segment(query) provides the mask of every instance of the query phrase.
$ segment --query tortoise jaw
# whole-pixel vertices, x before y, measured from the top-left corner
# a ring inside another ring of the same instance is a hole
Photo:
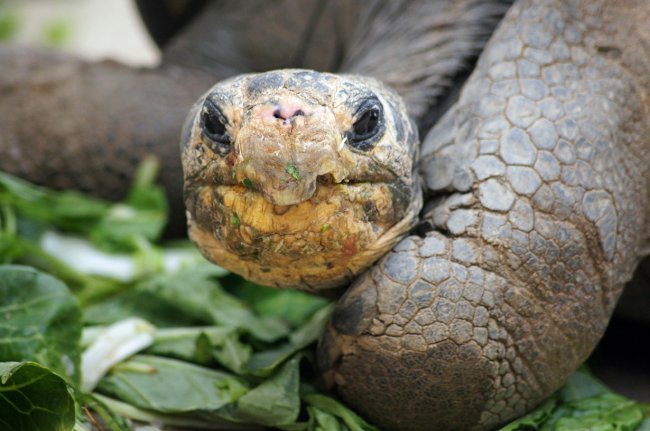
[[[316,190],[311,198],[293,205],[277,205],[267,200],[261,192],[240,184],[205,186],[193,189],[187,196],[190,236],[207,258],[230,270],[261,284],[282,287],[297,287],[308,290],[332,288],[348,282],[352,276],[366,268],[385,252],[412,224],[421,201],[416,187],[396,187],[395,183],[376,182],[332,183],[326,176],[316,183]],[[394,194],[402,192],[408,195],[396,200]]]

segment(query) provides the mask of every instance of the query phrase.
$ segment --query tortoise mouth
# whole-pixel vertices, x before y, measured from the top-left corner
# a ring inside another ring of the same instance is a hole
[[[325,177],[317,186],[312,197],[295,205],[275,205],[267,200],[262,193],[241,184],[204,186],[193,190],[187,197],[189,215],[190,235],[207,258],[224,267],[262,284],[293,287],[320,286],[330,287],[339,286],[369,266],[392,246],[413,223],[417,210],[413,211],[418,202],[416,190],[412,185],[383,182],[330,183]]]
[[[221,177],[210,180],[207,174],[203,171],[201,174],[185,180],[186,197],[200,193],[207,188],[214,190],[222,188],[230,188],[238,192],[242,195],[258,194],[279,211],[285,211],[290,208],[311,201],[315,196],[318,201],[319,190],[325,189],[335,192],[343,187],[364,187],[385,186],[390,187],[395,184],[404,183],[401,179],[391,172],[369,173],[360,178],[351,178],[345,177],[338,181],[332,173],[315,175],[313,181],[306,182],[304,178],[275,178],[273,187],[264,182],[253,177],[233,173],[231,178],[225,178]],[[294,198],[296,192],[290,188],[291,183],[307,183],[301,188],[309,192],[302,193],[303,197],[299,199],[285,199],[281,196],[285,191]]]
[[[324,175],[316,182],[314,191],[309,198],[296,203],[284,205],[275,203],[261,190],[242,184],[219,184],[207,185],[196,191],[202,201],[212,201],[212,210],[215,215],[220,213],[224,215],[218,225],[226,227],[230,221],[231,227],[247,230],[254,229],[261,235],[288,235],[310,231],[322,231],[334,227],[327,221],[334,217],[345,217],[348,222],[355,220],[362,223],[392,225],[402,218],[404,211],[394,207],[393,203],[402,204],[402,199],[394,200],[397,189],[389,182],[348,181],[336,182],[330,177]]]

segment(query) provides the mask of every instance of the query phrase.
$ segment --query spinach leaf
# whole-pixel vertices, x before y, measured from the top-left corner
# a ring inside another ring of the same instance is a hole
[[[94,409],[98,402],[105,407],[106,413],[110,412],[126,418],[132,419],[147,423],[163,424],[180,430],[188,428],[193,430],[197,429],[221,430],[234,431],[238,430],[247,431],[261,431],[262,427],[252,424],[240,424],[222,416],[218,416],[212,413],[198,412],[182,413],[170,414],[141,409],[127,403],[98,394],[93,394],[96,403],[91,405]],[[123,431],[119,428],[113,430],[111,427],[111,431]],[[130,427],[126,429],[130,431]]]
[[[310,393],[303,396],[310,409],[310,414],[312,421],[310,429],[321,429],[326,430],[335,429],[346,429],[352,431],[380,431],[375,427],[370,425],[362,418],[340,402],[330,397],[317,393]],[[334,426],[335,420],[337,425],[332,428],[328,428]]]
[[[20,215],[32,220],[54,225],[66,230],[81,232],[88,232],[93,224],[104,215],[109,207],[108,203],[88,197],[73,191],[55,191],[33,185],[16,177],[0,171],[0,203],[9,205],[17,209]]]
[[[38,364],[30,362],[0,362],[0,431],[39,431],[43,430],[62,431],[69,431],[75,426],[75,403],[70,389],[65,380],[50,370]]]
[[[203,365],[208,365],[215,360],[230,370],[238,374],[244,374],[244,370],[252,351],[252,347],[240,341],[241,331],[232,328],[217,326],[207,327],[165,328],[157,330],[154,339],[154,344],[146,351],[149,353],[176,358]]]
[[[641,423],[645,417],[643,410],[638,403],[613,393],[607,393],[579,400],[562,407],[568,414],[558,419],[553,428],[558,431],[577,431],[587,429],[609,431],[634,431]]]
[[[141,239],[152,241],[159,239],[167,220],[168,210],[167,202],[163,188],[154,183],[158,172],[159,165],[156,159],[150,157],[143,160],[136,173],[134,182],[125,201],[119,204],[113,204],[90,230],[90,238],[100,246],[110,250],[129,250],[138,249],[142,243]]]
[[[205,410],[216,410],[237,400],[247,389],[247,383],[231,374],[198,366],[182,361],[147,355],[138,355],[115,367],[111,373],[100,381],[98,390],[140,408],[163,413],[175,413]]]
[[[299,386],[300,382],[299,367],[301,356],[297,355],[288,361],[270,377],[241,397],[238,401],[235,416],[242,420],[269,426],[275,426],[294,423],[299,415],[300,405]]]
[[[2,265],[0,269],[0,315],[3,321],[0,327],[0,361],[33,361],[48,367],[60,375],[68,377],[73,383],[78,384],[79,378],[81,324],[81,311],[78,302],[63,283],[52,277],[28,267],[9,265]]]
[[[228,290],[250,305],[256,313],[260,315],[282,319],[290,323],[294,327],[300,326],[308,320],[315,312],[331,302],[331,301],[321,297],[294,289],[280,289],[260,286],[251,282],[245,282],[238,285],[232,282],[233,286],[227,286]]]
[[[153,158],[143,160],[136,174],[134,184],[125,201],[121,203],[110,203],[83,195],[74,191],[56,191],[33,185],[6,173],[0,171],[0,206],[8,206],[14,209],[19,217],[45,224],[67,231],[88,235],[98,245],[111,251],[136,251],[142,247],[143,242],[159,240],[167,219],[168,206],[163,189],[154,183],[158,168],[158,162]]]
[[[85,317],[92,324],[106,324],[132,316],[140,317],[160,327],[179,326],[216,325],[228,328],[241,329],[261,341],[272,342],[288,335],[290,331],[287,325],[277,319],[258,316],[242,301],[224,290],[216,278],[223,275],[223,269],[206,262],[171,274],[164,274],[151,277],[138,284],[131,290],[87,309]]]
[[[319,310],[306,322],[300,327],[290,334],[288,341],[275,348],[254,353],[247,364],[247,368],[250,373],[260,376],[264,376],[268,375],[280,364],[299,351],[316,342],[322,333],[335,304],[328,304]]]

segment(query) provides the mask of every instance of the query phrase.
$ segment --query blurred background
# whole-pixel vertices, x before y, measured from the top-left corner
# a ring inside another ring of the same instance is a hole
[[[51,47],[55,47],[91,59],[111,58],[135,66],[151,66],[157,64],[160,54],[155,44],[149,37],[141,22],[134,4],[131,0],[0,0],[0,41],[10,40],[15,43]]]

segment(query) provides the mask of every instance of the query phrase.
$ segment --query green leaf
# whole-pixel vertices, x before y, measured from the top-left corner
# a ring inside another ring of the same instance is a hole
[[[616,394],[610,393],[606,393],[600,395],[583,399],[569,404],[572,409],[571,415],[565,417],[559,418],[555,425],[554,429],[558,431],[601,430],[604,431],[634,431],[641,423],[645,417],[643,410],[639,404]]]
[[[247,188],[249,189],[253,189],[254,185],[252,181],[248,178],[244,178],[242,181],[243,185]]]
[[[237,296],[250,304],[254,311],[260,315],[286,320],[294,327],[300,326],[312,316],[317,311],[332,301],[326,299],[312,294],[292,289],[280,289],[261,286],[255,284],[251,282],[246,282],[239,286],[235,286],[231,291]]]
[[[134,184],[125,202],[113,204],[89,197],[73,191],[56,191],[36,186],[0,171],[0,204],[7,204],[16,209],[19,216],[43,223],[52,225],[63,230],[87,234],[99,246],[114,251],[128,251],[137,250],[142,239],[153,241],[159,239],[167,219],[168,207],[163,188],[153,183],[158,169],[158,163],[153,159],[145,159],[137,171]]]
[[[80,394],[79,398],[80,398],[79,402],[83,404],[85,408],[92,410],[92,412],[102,420],[108,430],[115,431],[133,431],[125,419],[118,415],[95,396],[91,394]]]
[[[333,398],[317,393],[305,394],[303,398],[309,406],[316,408],[321,412],[340,418],[341,420],[350,431],[379,431],[379,429],[367,423],[366,421],[343,404]],[[328,430],[328,428],[322,428]]]
[[[205,412],[193,412],[185,414],[169,414],[140,409],[130,404],[104,396],[100,394],[93,394],[93,398],[105,406],[107,410],[120,416],[123,417],[145,422],[169,425],[175,429],[198,429],[221,430],[233,431],[237,430],[256,431],[260,431],[260,426],[245,424],[240,424],[211,412],[206,414]],[[115,429],[109,428],[113,431],[122,431],[121,429]],[[125,431],[131,431],[131,427],[124,430]]]
[[[50,370],[38,364],[30,362],[1,362],[0,367],[0,431],[40,431],[44,430],[61,431],[69,431],[75,426],[75,407],[74,400],[69,387],[65,380]]]
[[[232,213],[231,218],[231,223],[234,227],[239,228],[240,226],[240,221],[239,217],[236,213]]]
[[[147,353],[156,355],[165,356],[201,364],[206,364],[211,361],[212,355],[213,343],[217,345],[223,343],[225,339],[237,336],[234,329],[215,326],[188,327],[168,328],[158,329],[154,336],[154,343],[151,347],[147,349]]]
[[[109,207],[108,203],[88,197],[73,191],[55,191],[33,185],[25,181],[0,171],[0,202],[13,206],[21,216],[44,223],[48,223],[63,229],[79,232],[88,232],[94,223],[104,215]]]
[[[297,181],[301,180],[301,176],[298,170],[298,169],[292,161],[289,161],[286,166],[285,170],[291,177]]]
[[[34,361],[50,368],[59,375],[69,377],[76,385],[79,381],[79,374],[81,325],[81,311],[78,302],[61,281],[28,267],[9,265],[0,266],[0,317],[2,321],[0,328],[0,361]]]
[[[276,373],[240,398],[235,413],[237,417],[243,420],[268,426],[275,426],[294,423],[298,416],[300,408],[299,387],[300,378],[299,371],[300,356],[295,356],[281,367]]]
[[[309,426],[309,431],[345,431],[347,430],[336,416],[318,408],[310,406],[307,410],[311,420]]]
[[[154,356],[138,355],[114,368],[112,373],[102,379],[98,387],[99,391],[116,397],[137,407],[164,413],[190,412],[200,410],[216,410],[238,399],[247,389],[246,383],[231,374],[193,365],[186,362]]]
[[[310,320],[300,327],[289,336],[289,341],[275,348],[254,353],[251,357],[247,365],[248,370],[253,374],[261,376],[265,376],[269,374],[280,364],[297,352],[316,342],[322,333],[335,304],[330,304],[315,312]]]
[[[112,205],[90,232],[91,239],[99,245],[111,250],[117,251],[138,249],[142,238],[148,241],[154,241],[160,238],[167,220],[168,208],[164,190],[161,186],[154,184],[159,165],[155,158],[147,158],[141,163],[136,174],[134,183],[124,203]]]
[[[252,351],[251,346],[241,343],[239,339],[239,331],[233,328],[214,326],[209,327],[196,327],[159,329],[154,338],[154,344],[146,351],[149,353],[166,356],[206,365],[216,359],[221,365],[241,375]]]
[[[241,329],[261,341],[272,342],[288,335],[290,329],[279,320],[256,316],[246,304],[223,290],[216,278],[224,274],[222,269],[206,262],[171,274],[164,274],[152,277],[135,286],[133,290],[86,310],[86,317],[92,324],[104,324],[132,316],[141,317],[159,327],[174,326],[217,325],[230,328]]]
[[[215,340],[210,340],[210,342],[213,347],[213,356],[219,363],[235,373],[243,375],[247,373],[247,366],[252,353],[252,346],[242,343],[237,336],[233,332],[233,336],[225,338],[219,342],[215,342]]]

